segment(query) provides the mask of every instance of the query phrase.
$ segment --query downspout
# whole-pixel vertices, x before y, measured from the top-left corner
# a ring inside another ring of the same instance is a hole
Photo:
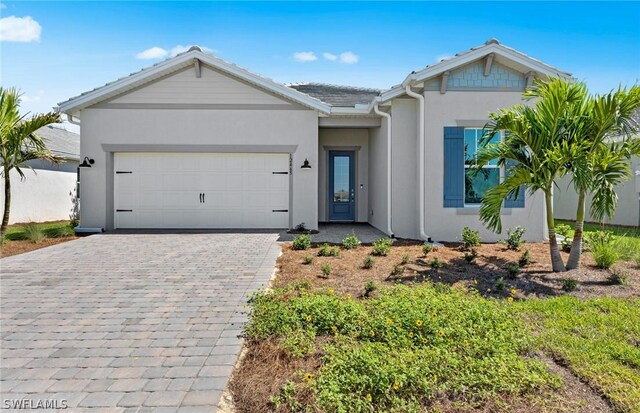
[[[413,92],[409,84],[405,84],[405,91],[408,96],[418,99],[419,104],[418,119],[418,144],[419,184],[419,226],[420,238],[425,241],[430,241],[430,237],[426,234],[424,229],[425,207],[425,192],[424,188],[425,184],[425,180],[424,176],[425,172],[424,162],[425,132],[425,103],[423,95]]]
[[[376,101],[373,107],[375,113],[383,117],[387,120],[387,213],[387,234],[393,238],[394,234],[392,228],[392,157],[391,150],[392,152],[391,136],[392,130],[391,119],[391,115],[380,110],[377,102]]]

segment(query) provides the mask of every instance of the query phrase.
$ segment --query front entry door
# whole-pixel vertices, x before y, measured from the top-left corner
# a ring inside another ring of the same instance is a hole
[[[329,151],[329,221],[355,221],[355,153],[352,151]]]

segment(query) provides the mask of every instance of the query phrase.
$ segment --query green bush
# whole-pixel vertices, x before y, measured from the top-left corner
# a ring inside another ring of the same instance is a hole
[[[591,253],[595,261],[598,268],[607,269],[611,267],[619,258],[619,254],[615,246],[611,241],[607,243],[595,243],[591,244]]]
[[[25,239],[29,240],[34,243],[39,243],[45,239],[46,239],[46,235],[42,228],[38,224],[34,223],[29,223],[23,226],[24,235]]]
[[[566,237],[561,240],[561,247],[562,251],[566,252],[570,252],[572,247],[573,239],[571,238]]]
[[[373,292],[377,290],[378,288],[377,284],[372,280],[369,280],[365,285],[365,296],[370,296]]]
[[[464,260],[468,263],[470,264],[474,262],[476,259],[478,255],[477,249],[475,248],[471,248],[470,252],[465,252],[464,255]]]
[[[401,264],[404,265],[408,264],[410,260],[410,256],[407,254],[406,254],[402,256]]]
[[[432,251],[433,247],[433,245],[428,243],[422,245],[422,250],[423,254],[425,257]]]
[[[311,238],[307,235],[301,235],[299,236],[294,238],[293,243],[292,241],[292,246],[294,250],[306,250],[310,248],[311,246]]]
[[[52,228],[51,229],[46,231],[45,234],[51,237],[56,238],[60,238],[76,236],[75,235],[74,227],[70,225],[63,225],[65,226],[60,226]]]
[[[303,259],[303,264],[308,265],[312,264],[314,260],[314,257],[310,255],[305,255]]]
[[[443,267],[445,265],[436,257],[429,262],[429,266],[436,271]]]
[[[342,242],[342,246],[346,249],[350,250],[351,249],[355,249],[361,245],[361,242],[355,234],[351,234],[343,239]]]
[[[555,226],[555,230],[556,234],[562,235],[564,237],[569,237],[569,235],[572,231],[570,226],[566,224],[558,224],[556,225]]]
[[[523,253],[519,259],[518,263],[520,267],[524,267],[528,265],[532,262],[531,255],[529,249],[526,249]]]
[[[396,277],[402,275],[404,272],[404,267],[401,265],[394,265],[390,274],[390,277]]]
[[[584,250],[588,251],[592,251],[593,249],[606,244],[611,244],[614,240],[614,235],[612,231],[597,231],[593,232],[586,232],[583,234]]]
[[[576,290],[579,284],[577,280],[573,279],[564,279],[562,280],[561,281],[561,286],[564,291],[569,292]]]
[[[374,258],[370,255],[368,255],[364,258],[363,263],[363,268],[368,269],[372,268],[374,266],[375,262]]]
[[[608,280],[611,284],[616,285],[627,285],[628,279],[628,274],[624,273],[621,271],[616,270],[612,270],[609,276],[608,275]]]
[[[504,291],[506,287],[506,283],[503,277],[501,277],[497,279],[495,284],[494,287],[496,290],[497,291]]]
[[[340,252],[339,248],[334,246],[331,246],[327,243],[326,243],[322,245],[318,251],[318,256],[329,257],[335,257],[339,256]]]
[[[506,245],[508,249],[516,251],[520,249],[521,245],[525,242],[521,239],[526,231],[522,226],[518,226],[512,231],[511,229],[507,229],[507,235],[506,239],[501,241]]]
[[[462,238],[464,247],[468,249],[472,247],[476,247],[479,246],[481,241],[478,230],[475,231],[470,229],[471,228],[464,226],[462,233]]]
[[[470,292],[449,288],[436,289],[432,283],[410,286],[400,285],[379,290],[377,297],[364,300],[350,299],[320,291],[295,293],[287,289],[259,293],[252,298],[251,318],[245,332],[250,339],[293,336],[290,346],[299,341],[308,352],[307,337],[334,337],[331,341],[323,340],[323,364],[306,383],[300,383],[277,396],[289,406],[311,400],[308,411],[345,412],[415,412],[432,410],[429,405],[435,398],[448,397],[459,403],[473,405],[482,400],[492,400],[501,395],[514,397],[561,385],[561,381],[549,373],[543,363],[528,355],[533,350],[533,340],[520,318],[506,301],[485,300]],[[299,330],[309,331],[303,335]]]
[[[507,266],[507,270],[510,278],[514,278],[520,273],[521,269],[519,265],[519,264],[514,263]]]
[[[329,278],[329,275],[330,277],[332,271],[331,266],[327,263],[323,263],[321,266],[321,270],[324,277],[325,278]]]
[[[388,238],[381,238],[373,243],[372,255],[379,256],[387,256],[390,251],[391,247],[393,243],[393,240]]]

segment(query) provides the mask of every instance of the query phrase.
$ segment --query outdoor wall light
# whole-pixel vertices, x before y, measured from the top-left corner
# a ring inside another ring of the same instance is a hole
[[[305,160],[302,166],[301,165],[301,169],[311,169],[311,166],[307,158],[305,158]]]
[[[86,167],[90,168],[95,162],[95,160],[93,159],[91,159],[85,156],[83,162],[77,167],[88,168]]]

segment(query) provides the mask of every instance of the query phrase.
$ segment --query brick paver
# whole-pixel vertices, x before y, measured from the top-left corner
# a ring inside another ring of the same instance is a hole
[[[119,233],[96,235],[16,256],[0,260],[0,331],[1,335],[0,370],[0,401],[4,407],[6,399],[66,400],[68,406],[77,410],[140,411],[169,409],[183,411],[214,411],[241,347],[240,333],[247,316],[245,304],[249,295],[268,282],[279,254],[278,233],[128,233]]]

